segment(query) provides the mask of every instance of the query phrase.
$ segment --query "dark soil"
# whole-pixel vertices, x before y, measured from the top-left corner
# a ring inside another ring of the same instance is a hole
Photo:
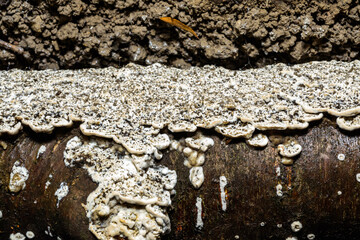
[[[43,69],[60,69],[117,66],[118,67],[131,62],[148,65],[157,62],[180,67],[195,65],[213,64],[233,69],[248,67],[258,67],[277,62],[282,62],[291,64],[313,60],[328,60],[333,59],[347,61],[360,58],[360,0],[201,0],[166,1],[154,0],[87,0],[44,0],[0,0],[0,39],[15,46],[0,44],[0,69],[18,68]],[[195,38],[192,34],[159,20],[160,17],[172,17],[188,25],[196,32],[200,39]],[[24,48],[19,50],[16,46]]]

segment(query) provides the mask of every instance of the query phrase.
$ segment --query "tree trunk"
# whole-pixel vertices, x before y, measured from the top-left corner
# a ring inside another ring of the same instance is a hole
[[[333,120],[325,119],[312,124],[307,130],[279,131],[264,132],[271,140],[266,148],[255,148],[246,144],[243,139],[227,139],[211,130],[203,130],[204,134],[213,138],[216,144],[206,152],[206,161],[204,165],[205,180],[201,188],[197,190],[193,188],[189,180],[189,170],[184,164],[184,155],[176,151],[168,151],[159,163],[177,171],[178,179],[176,193],[169,213],[173,230],[162,239],[284,239],[295,236],[299,239],[310,239],[315,235],[316,239],[357,239],[360,229],[360,184],[355,176],[360,172],[359,158],[360,132],[347,132],[339,130]],[[81,204],[86,202],[87,197],[96,187],[84,169],[74,167],[70,169],[64,165],[63,154],[67,141],[76,135],[81,135],[77,126],[70,129],[56,129],[51,135],[34,133],[28,129],[16,136],[2,136],[3,145],[0,149],[0,208],[3,216],[0,220],[0,239],[8,239],[11,233],[31,231],[35,234],[35,239],[96,239],[88,229],[89,222]],[[291,166],[282,165],[276,146],[288,137],[295,138],[302,147],[302,152]],[[29,174],[25,188],[16,194],[9,192],[8,187],[11,170],[16,160],[24,162]],[[58,208],[55,193],[63,181],[67,182],[70,190],[68,195],[61,200]],[[220,186],[220,176],[225,176],[227,183],[223,189]],[[201,198],[202,211],[200,215],[196,202]],[[42,145],[46,147],[46,151],[38,155],[38,150]],[[222,189],[225,197],[226,210],[221,196]],[[345,154],[345,160],[339,160],[338,154]],[[203,222],[203,228],[199,225],[199,216]],[[176,134],[175,139],[186,135]],[[51,184],[45,189],[47,180]],[[281,195],[277,190],[281,184]]]

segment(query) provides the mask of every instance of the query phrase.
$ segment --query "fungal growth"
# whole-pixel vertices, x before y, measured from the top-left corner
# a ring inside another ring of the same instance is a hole
[[[57,209],[59,206],[59,204],[62,199],[67,196],[68,192],[69,192],[69,188],[66,182],[61,182],[60,187],[56,190],[55,195],[57,198]]]
[[[291,223],[291,228],[293,232],[297,232],[301,230],[303,226],[302,225],[300,221],[293,221],[295,222]]]
[[[37,159],[46,151],[46,147],[43,145],[42,144],[37,153]]]
[[[186,138],[184,141],[178,141],[174,140],[171,145],[171,148],[179,151],[183,153],[185,157],[184,165],[190,168],[189,173],[189,179],[195,189],[200,188],[204,181],[203,167],[202,166],[205,162],[205,153],[208,149],[214,145],[214,142],[212,138],[206,137],[201,134],[201,132],[197,132],[195,136]]]
[[[195,227],[199,230],[201,230],[202,229],[204,224],[202,218],[202,198],[198,197],[196,199],[197,216],[196,226]]]
[[[72,126],[74,121],[81,122],[80,129],[85,136],[95,136],[109,140],[73,138],[68,142],[64,154],[64,163],[70,167],[77,166],[86,168],[93,181],[99,186],[88,198],[86,210],[90,223],[90,229],[98,239],[115,239],[122,236],[131,239],[155,239],[170,229],[170,222],[165,209],[171,204],[170,195],[176,183],[176,172],[157,165],[153,161],[162,159],[162,151],[172,145],[169,135],[162,132],[196,132],[197,128],[214,129],[222,135],[233,138],[243,137],[255,146],[266,146],[264,137],[260,135],[252,136],[255,130],[265,130],[304,129],[313,121],[321,119],[324,112],[336,116],[338,126],[346,130],[360,129],[360,79],[360,61],[346,62],[314,62],[291,66],[279,64],[258,69],[235,71],[209,66],[201,68],[177,69],[156,64],[146,67],[130,64],[121,69],[109,68],[102,69],[27,71],[18,70],[0,71],[0,133],[15,135],[26,125],[36,132],[50,133],[56,127]],[[212,140],[196,136],[185,140],[182,152],[186,156],[185,163],[190,169],[189,178],[195,188],[199,188],[204,180],[203,166],[206,150],[213,145]],[[16,161],[10,175],[9,190],[16,193],[24,188],[29,172]],[[292,164],[293,158],[301,152],[301,146],[294,140],[278,146],[283,164]]]
[[[287,158],[291,158],[296,156],[299,155],[302,149],[301,145],[300,145],[294,140],[290,140],[284,144],[280,144],[278,147],[279,153],[280,155]]]
[[[16,193],[20,191],[25,188],[26,184],[26,180],[28,179],[29,175],[29,173],[27,169],[23,166],[20,165],[22,164],[18,161],[16,161],[13,166],[10,174],[10,178],[9,185],[8,187],[11,192]]]
[[[262,134],[257,134],[255,135],[249,139],[246,140],[246,143],[252,146],[257,147],[265,147],[268,143],[269,140],[268,139],[266,135]]]
[[[83,140],[78,137],[74,137],[68,141],[64,154],[64,160],[67,166],[82,166],[87,170],[93,181],[99,184],[96,190],[89,195],[87,199],[87,203],[85,207],[90,223],[89,230],[99,239],[118,239],[118,237],[125,237],[129,239],[158,239],[160,235],[170,231],[170,220],[165,209],[171,205],[171,192],[174,188],[177,180],[176,172],[165,167],[154,164],[153,155],[136,156],[131,154],[120,145],[107,140],[99,140],[93,139],[87,140]],[[164,147],[161,143],[156,145],[160,148]]]
[[[220,192],[221,206],[223,211],[226,211],[227,207],[226,196],[225,188],[227,184],[227,180],[225,176],[220,176],[219,181],[220,179]]]
[[[278,145],[278,149],[279,153],[282,157],[281,159],[281,163],[285,165],[292,165],[294,161],[293,158],[300,154],[300,153],[302,149],[301,145],[298,144],[296,140],[292,139],[289,139],[283,144]]]

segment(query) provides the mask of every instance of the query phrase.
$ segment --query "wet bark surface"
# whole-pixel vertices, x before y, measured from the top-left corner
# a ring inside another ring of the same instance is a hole
[[[284,131],[266,132],[271,141],[266,148],[255,148],[247,145],[243,139],[227,139],[212,131],[207,130],[203,132],[214,139],[215,144],[206,154],[206,161],[204,166],[205,182],[199,190],[194,189],[189,180],[189,169],[183,165],[184,157],[180,152],[168,151],[159,163],[177,171],[178,181],[172,206],[169,210],[172,226],[172,231],[162,239],[285,239],[290,236],[300,239],[307,239],[308,234],[314,234],[317,239],[357,239],[360,229],[360,184],[355,177],[360,171],[360,132],[341,132],[332,120],[325,119],[311,125],[308,129],[300,131]],[[54,239],[58,236],[64,239],[94,239],[88,228],[88,220],[80,203],[85,203],[88,194],[96,188],[96,184],[91,181],[84,169],[65,167],[63,160],[63,152],[67,141],[75,135],[81,135],[77,127],[70,129],[57,129],[52,135],[40,135],[27,130],[17,136],[9,137],[3,136],[1,140],[7,143],[7,149],[0,148],[1,181],[0,206],[4,216],[0,220],[0,239],[7,239],[11,233],[33,231],[37,239]],[[12,166],[16,160],[23,162],[30,173],[25,189],[16,194],[9,193],[7,187]],[[300,155],[292,166],[282,166],[276,146],[290,137],[296,139],[303,148]],[[57,200],[54,194],[62,181],[68,182],[70,193],[56,206]],[[225,176],[228,183],[225,187],[227,209],[223,211],[221,201],[219,180],[220,176]],[[197,196],[202,198],[202,218],[204,225],[202,229],[196,228],[198,211],[195,205]],[[291,224],[295,221],[301,221],[302,229],[297,232],[292,231]],[[276,190],[277,184],[281,184],[283,195],[278,197]],[[46,146],[46,151],[37,157],[38,150],[42,145]],[[45,190],[45,184],[49,179],[49,174],[53,175],[50,186]],[[339,153],[345,155],[343,162],[338,159]],[[177,138],[185,135],[175,134]]]
[[[29,69],[58,69],[118,66],[133,62],[145,65],[159,63],[179,67],[199,66],[213,64],[233,69],[256,67],[279,62],[292,64],[314,60],[339,60],[348,61],[360,58],[360,0],[316,0],[312,1],[300,0],[291,1],[285,0],[189,0],[177,1],[143,0],[137,1],[131,0],[121,1],[107,0],[103,1],[95,0],[51,0],[43,1],[1,0],[0,5],[0,40],[5,41],[0,43],[0,69],[16,68]],[[191,27],[200,38],[195,38],[191,33],[181,30],[160,20],[161,17],[172,17]]]

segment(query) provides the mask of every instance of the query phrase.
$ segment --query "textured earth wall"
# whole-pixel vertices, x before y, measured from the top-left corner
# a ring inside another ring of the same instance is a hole
[[[282,0],[190,0],[176,1],[142,0],[138,1],[92,0],[87,1],[51,0],[42,1],[0,0],[0,55],[0,69],[17,68],[43,69],[47,68],[58,69],[92,67],[121,66],[129,62],[134,62],[147,65],[157,62],[180,67],[196,65],[214,64],[234,69],[249,67],[258,67],[277,62],[296,63],[314,60],[327,60],[334,59],[348,61],[359,58],[360,30],[360,9],[359,0],[320,0],[310,1],[296,0],[292,1]],[[189,33],[161,21],[160,17],[171,17],[177,19],[191,27],[198,34],[199,40]]]

